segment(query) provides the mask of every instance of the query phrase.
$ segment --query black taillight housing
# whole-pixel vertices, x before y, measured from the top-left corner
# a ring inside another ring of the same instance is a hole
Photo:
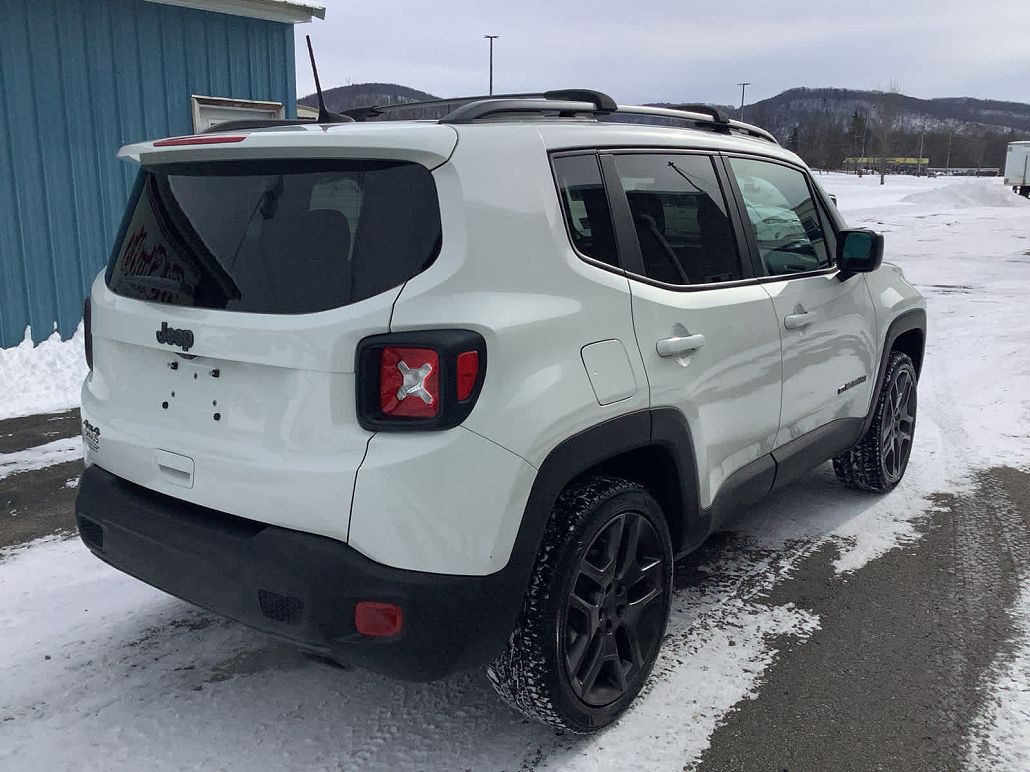
[[[374,431],[427,431],[448,429],[458,425],[468,417],[478,398],[485,378],[487,362],[485,339],[478,332],[460,329],[441,329],[382,334],[363,339],[356,349],[356,366],[357,418],[363,428]]]
[[[85,359],[89,370],[93,370],[93,354],[92,335],[91,312],[91,301],[88,295],[84,302],[83,316],[84,338],[84,345]]]

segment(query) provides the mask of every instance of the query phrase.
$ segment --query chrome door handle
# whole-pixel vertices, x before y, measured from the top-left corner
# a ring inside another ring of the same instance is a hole
[[[810,312],[792,314],[784,317],[784,325],[786,329],[800,329],[805,327],[815,321],[816,315]]]
[[[674,356],[694,351],[700,348],[706,343],[703,334],[694,334],[681,337],[672,337],[658,340],[656,344],[656,349],[659,356],[664,357]]]

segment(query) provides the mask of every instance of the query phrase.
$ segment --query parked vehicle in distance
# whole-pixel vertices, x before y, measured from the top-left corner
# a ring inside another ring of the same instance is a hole
[[[1004,184],[1011,187],[1013,191],[1024,197],[1030,198],[1030,141],[1015,141],[1008,144],[1004,172]]]
[[[801,160],[764,131],[703,106],[625,107],[594,91],[461,99],[441,120],[385,121],[395,106],[350,111],[353,122],[229,125],[214,133],[142,143],[122,150],[142,167],[106,272],[95,280],[86,309],[88,375],[81,394],[86,463],[75,510],[82,540],[100,559],[167,592],[336,660],[407,679],[428,680],[483,666],[501,697],[525,715],[574,732],[594,732],[615,720],[637,696],[655,664],[671,608],[674,561],[699,546],[725,519],[828,459],[845,485],[883,494],[903,479],[912,447],[926,327],[925,302],[894,265],[882,263],[883,237],[848,227]]]

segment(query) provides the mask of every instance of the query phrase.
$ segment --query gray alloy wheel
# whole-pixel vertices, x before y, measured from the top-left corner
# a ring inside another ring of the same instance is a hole
[[[887,389],[887,400],[880,433],[884,472],[889,482],[895,484],[900,480],[907,465],[912,446],[915,425],[916,403],[916,392],[913,370],[903,367],[897,369]]]
[[[833,459],[833,467],[838,479],[850,487],[873,492],[887,492],[898,484],[906,471],[914,441],[917,407],[917,374],[910,356],[894,350],[890,354],[882,386],[878,394],[873,422],[864,436],[854,447]]]
[[[649,607],[662,604],[666,585],[666,572],[659,536],[654,526],[639,512],[627,511],[616,516],[595,536],[580,560],[568,597],[561,628],[562,657],[573,692],[586,704],[597,707],[610,704],[623,696],[648,665],[643,659],[659,642],[664,626],[661,615],[648,615]]]

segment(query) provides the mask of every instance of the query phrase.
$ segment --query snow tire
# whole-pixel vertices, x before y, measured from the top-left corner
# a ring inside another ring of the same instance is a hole
[[[664,636],[671,602],[673,570],[673,551],[668,527],[659,504],[644,488],[630,481],[609,477],[596,477],[572,484],[558,497],[546,527],[519,618],[507,646],[487,669],[488,679],[505,702],[528,717],[574,733],[586,734],[598,731],[615,721],[630,705],[648,679]],[[572,667],[574,629],[581,618],[586,620],[580,661],[593,677],[588,692]],[[597,670],[587,662],[588,652],[595,653],[603,644],[610,646],[604,668],[620,686],[606,692],[595,686],[600,679]],[[587,614],[573,608],[583,594],[584,575],[596,606]],[[601,553],[611,578],[592,585],[594,564]],[[624,603],[618,610],[618,597],[630,600],[631,614]],[[624,660],[618,652],[631,649],[633,654]],[[622,624],[634,630],[629,634],[618,627]],[[627,580],[623,584],[620,576],[644,577]],[[601,586],[609,581],[607,595]]]
[[[892,351],[889,356],[888,364],[877,400],[873,421],[865,435],[854,447],[833,459],[834,472],[839,480],[850,487],[861,490],[882,493],[892,490],[903,478],[908,462],[915,431],[917,378],[915,368],[909,356],[899,351]],[[893,440],[900,437],[898,444],[894,444]]]

